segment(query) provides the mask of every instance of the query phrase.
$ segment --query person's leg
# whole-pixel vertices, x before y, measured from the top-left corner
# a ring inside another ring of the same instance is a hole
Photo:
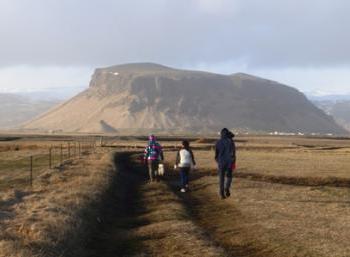
[[[156,180],[157,182],[158,178],[158,162],[157,160],[153,160],[152,163],[152,172],[154,180]]]
[[[154,178],[153,171],[153,165],[151,160],[148,160],[148,164],[149,176],[149,181],[152,182],[153,182]]]
[[[186,167],[185,174],[185,182],[184,180],[185,184],[184,182],[186,188],[188,188],[189,182],[189,175],[190,167],[188,167],[187,169]]]
[[[225,185],[225,193],[228,198],[230,195],[230,189],[232,182],[232,171],[231,167],[227,167],[229,168],[226,171],[226,177],[227,177]]]
[[[188,184],[189,178],[188,179],[189,173],[190,168],[189,167],[185,167],[184,169],[183,167],[183,180],[182,184],[183,183],[182,185],[185,190],[189,189],[188,188]]]
[[[181,167],[180,170],[180,187],[183,188],[185,187],[185,175],[184,168]]]
[[[221,198],[225,198],[224,189],[224,188],[225,172],[223,168],[225,167],[219,167],[218,173],[219,175],[219,193],[221,197]]]
[[[180,177],[181,179],[180,184],[181,188],[180,191],[182,192],[186,192],[186,187],[185,189],[186,181],[186,168],[182,167],[180,169]]]

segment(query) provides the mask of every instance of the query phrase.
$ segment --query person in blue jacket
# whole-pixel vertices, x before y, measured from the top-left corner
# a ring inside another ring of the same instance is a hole
[[[223,128],[220,133],[221,137],[216,143],[215,152],[215,159],[218,165],[219,180],[220,188],[219,192],[222,199],[230,196],[230,189],[232,181],[232,172],[233,172],[232,168],[236,161],[236,153],[235,144],[233,140],[234,134],[227,129],[228,128]],[[226,181],[224,180],[226,176]]]
[[[156,138],[154,135],[150,135],[149,137],[149,141],[144,151],[144,160],[145,164],[148,164],[149,174],[149,181],[151,182],[156,181],[154,180],[159,181],[159,177],[157,172],[158,168],[159,162],[164,160],[164,157],[162,147],[156,140]]]

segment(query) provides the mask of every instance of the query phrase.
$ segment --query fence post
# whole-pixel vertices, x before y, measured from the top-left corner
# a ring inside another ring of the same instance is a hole
[[[49,169],[53,168],[52,167],[52,147],[50,147],[49,150]]]
[[[81,155],[81,144],[79,140],[78,144],[79,156],[80,159]]]
[[[58,158],[57,147],[58,146],[54,146],[53,151],[53,166],[57,165],[55,162],[55,154],[56,154]]]
[[[62,165],[63,161],[63,147],[61,143],[60,148],[60,165]]]
[[[68,142],[68,159],[70,159],[71,155],[70,149],[71,151],[70,146],[70,142]]]
[[[32,188],[33,185],[33,156],[30,156],[30,184]]]

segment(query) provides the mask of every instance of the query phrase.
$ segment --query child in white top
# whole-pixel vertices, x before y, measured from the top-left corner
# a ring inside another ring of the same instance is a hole
[[[193,153],[189,145],[189,141],[185,140],[183,141],[182,142],[182,148],[178,151],[176,159],[175,170],[178,166],[180,170],[180,174],[181,192],[186,192],[188,188],[189,180],[189,171],[192,169],[190,168],[196,165]]]

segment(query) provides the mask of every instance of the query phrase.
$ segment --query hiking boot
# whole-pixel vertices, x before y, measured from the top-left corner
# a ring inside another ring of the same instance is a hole
[[[224,194],[220,194],[220,198],[223,199],[227,198],[226,197]]]
[[[230,197],[231,194],[230,193],[229,189],[225,189],[225,195],[226,197]]]
[[[180,192],[185,193],[186,192],[185,188],[181,188]]]

